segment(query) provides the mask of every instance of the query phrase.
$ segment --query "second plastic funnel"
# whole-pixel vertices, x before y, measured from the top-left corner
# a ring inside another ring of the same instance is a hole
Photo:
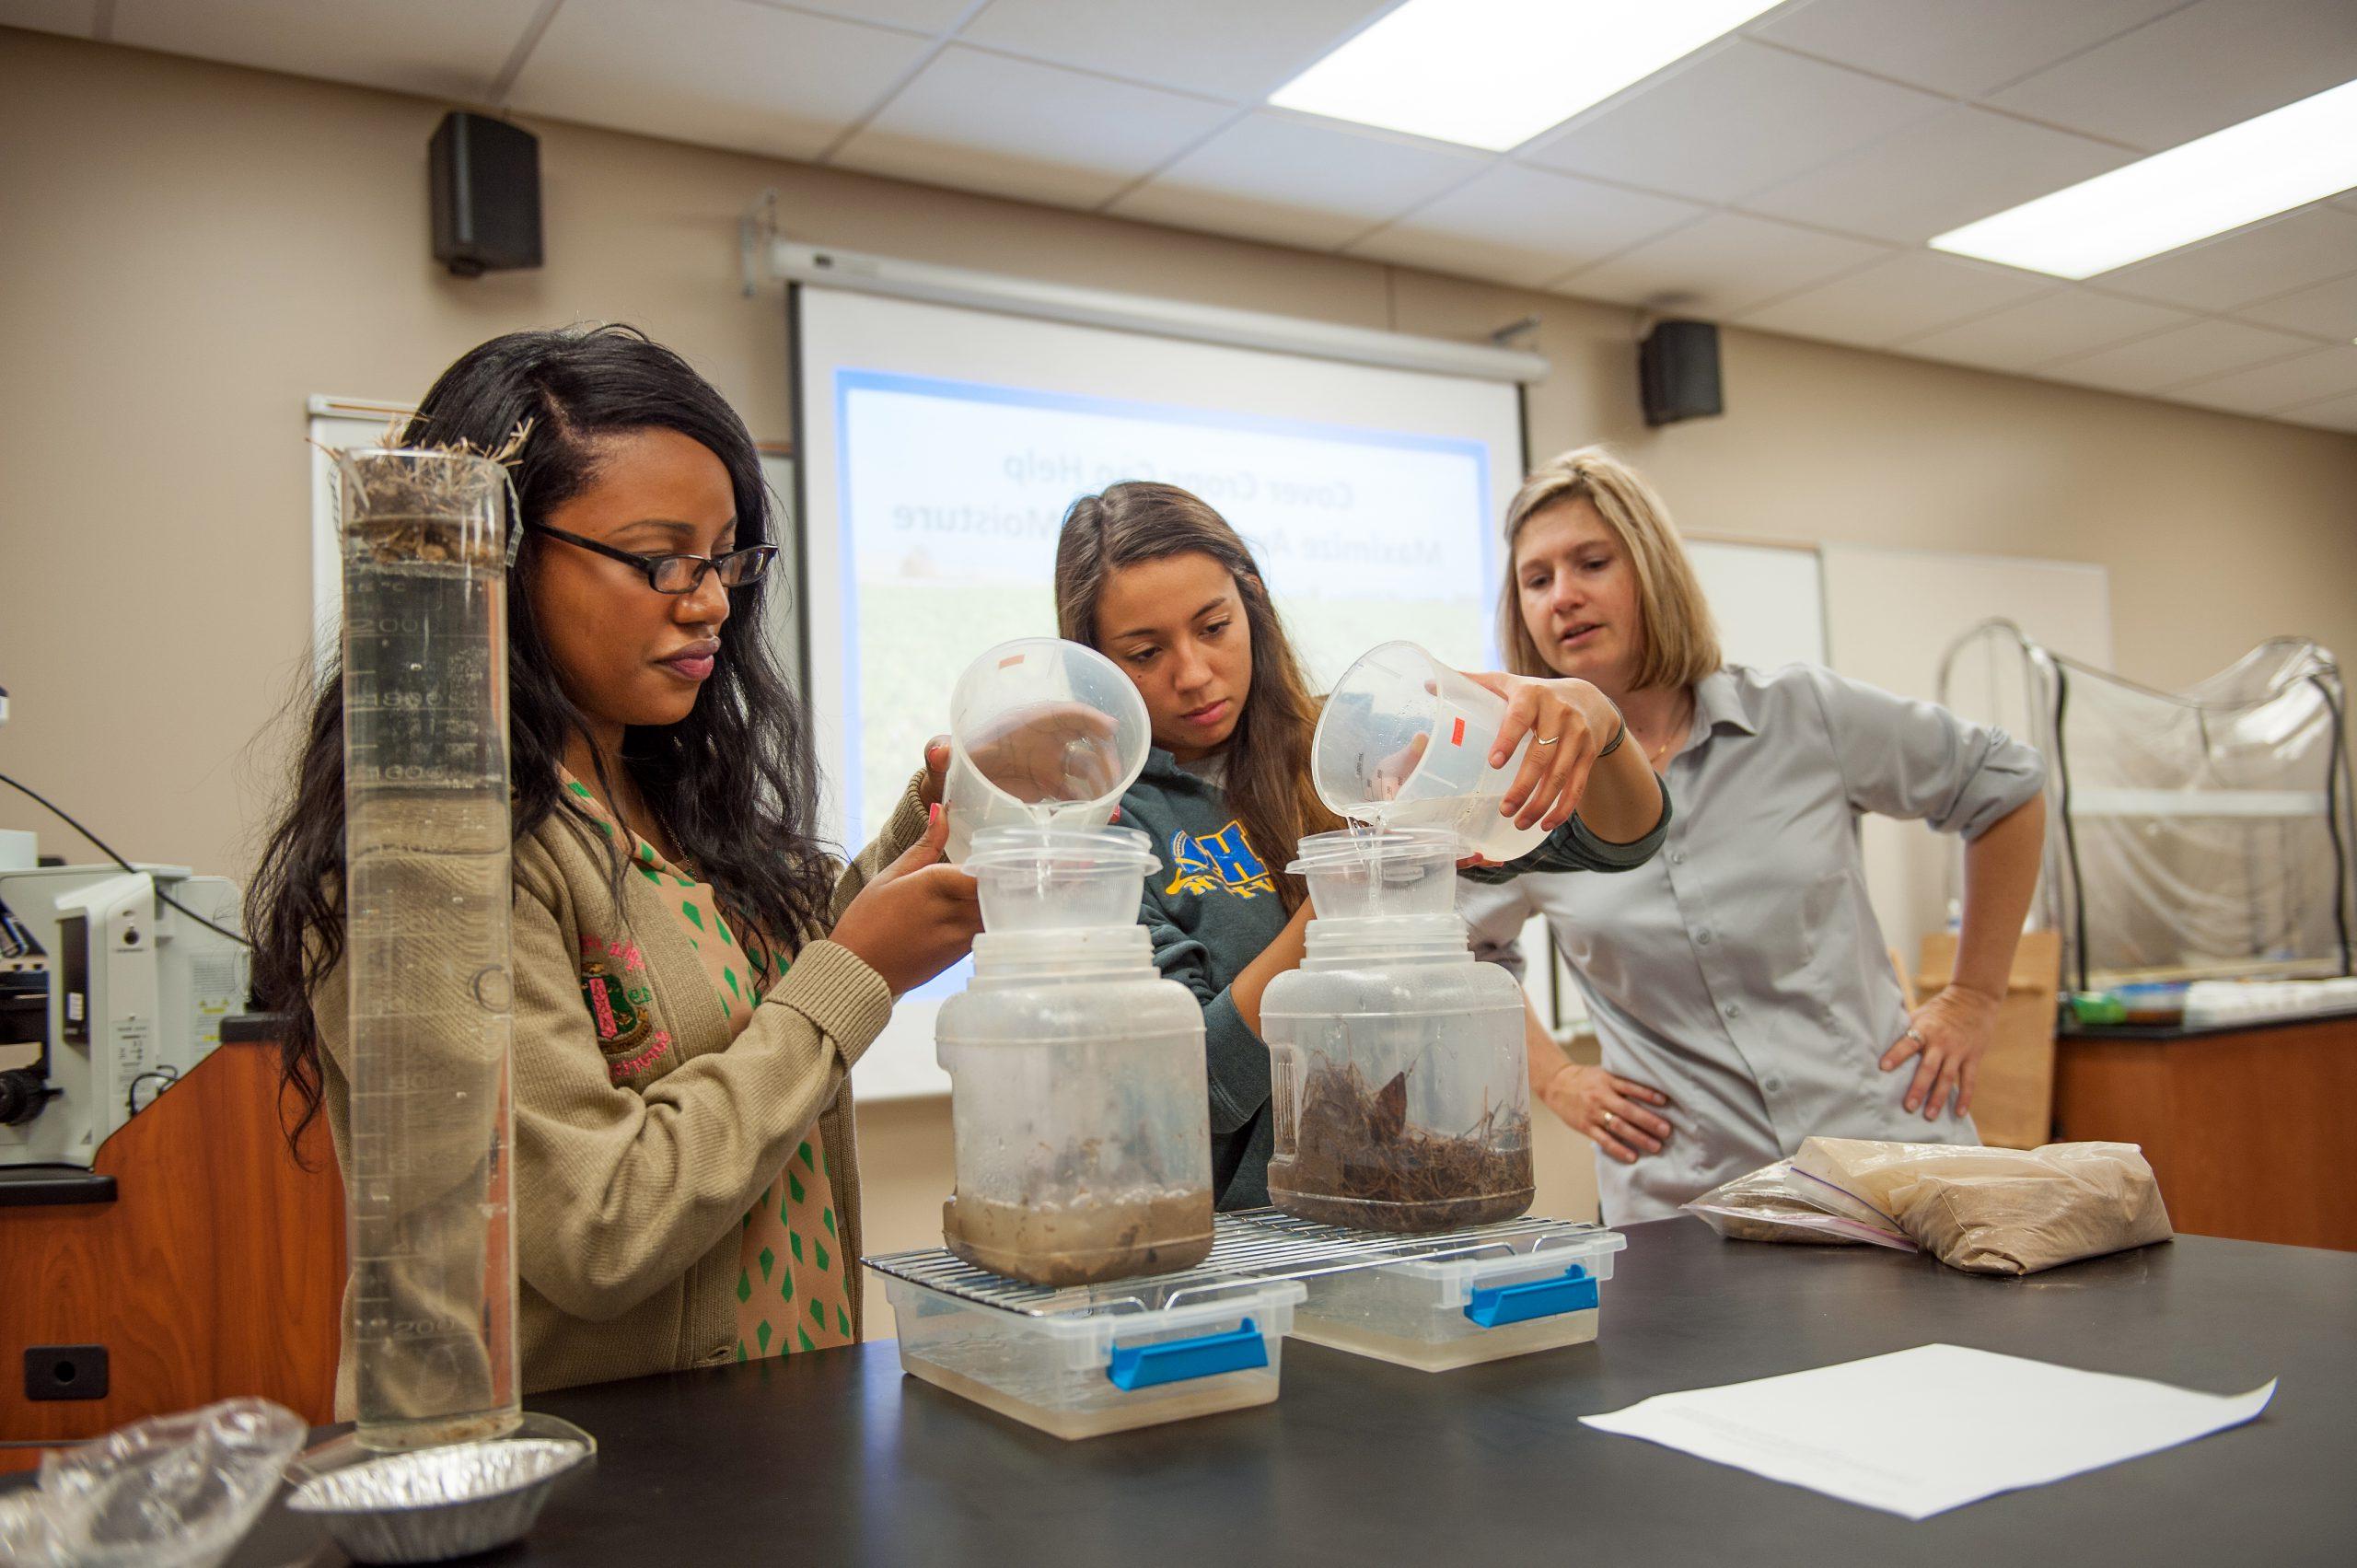
[[[1444,828],[1457,833],[1462,853],[1502,863],[1527,854],[1546,838],[1543,829],[1519,829],[1498,809],[1531,742],[1527,736],[1501,769],[1487,764],[1504,719],[1507,703],[1411,642],[1398,641],[1377,645],[1350,667],[1327,700],[1313,738],[1313,781],[1326,806],[1345,818],[1387,828]]]
[[[977,831],[1005,826],[1101,827],[1109,822],[1122,795],[1143,770],[1151,742],[1148,714],[1135,685],[1107,657],[1077,643],[1037,637],[1003,644],[974,660],[957,682],[951,703],[951,758],[945,787],[948,860],[963,865]]]

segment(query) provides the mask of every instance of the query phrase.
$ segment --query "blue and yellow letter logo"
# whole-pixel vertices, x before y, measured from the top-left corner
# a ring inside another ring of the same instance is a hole
[[[1192,836],[1183,831],[1173,833],[1170,847],[1174,876],[1165,896],[1184,890],[1201,895],[1221,889],[1243,898],[1275,890],[1272,876],[1253,849],[1239,821],[1232,820],[1215,833]]]

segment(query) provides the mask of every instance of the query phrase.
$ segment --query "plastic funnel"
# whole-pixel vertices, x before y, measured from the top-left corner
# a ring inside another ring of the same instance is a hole
[[[1455,910],[1457,839],[1452,831],[1435,829],[1370,830],[1362,829],[1325,832],[1300,841],[1300,857],[1286,869],[1305,877],[1318,921],[1452,914]]]
[[[1406,640],[1379,645],[1350,667],[1327,700],[1313,738],[1313,778],[1319,796],[1338,814],[1383,828],[1423,827],[1455,832],[1461,853],[1502,863],[1529,853],[1547,836],[1540,828],[1518,829],[1498,808],[1531,742],[1527,737],[1502,768],[1491,769],[1486,761],[1504,720],[1506,702]]]
[[[1148,714],[1135,686],[1109,658],[1079,644],[1036,637],[1002,644],[970,664],[954,689],[951,706],[951,758],[944,793],[948,825],[947,859],[963,865],[978,832],[1005,825],[1095,829],[1109,822],[1121,796],[1142,772],[1151,742]]]
[[[1014,826],[983,830],[973,842],[964,866],[977,880],[984,927],[992,934],[1023,931],[1077,931],[1134,925],[1139,919],[1143,879],[1160,866],[1144,831],[1116,827],[1079,828]]]

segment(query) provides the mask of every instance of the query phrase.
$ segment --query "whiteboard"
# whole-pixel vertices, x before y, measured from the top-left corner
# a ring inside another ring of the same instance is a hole
[[[1724,656],[1728,661],[1767,669],[1796,662],[1821,664],[1827,662],[1827,636],[1820,552],[1812,547],[1700,539],[1688,540],[1688,552],[1719,627]]]
[[[1822,549],[1831,667],[1840,673],[1908,697],[1937,702],[1937,668],[1948,646],[1971,627],[1993,616],[2012,620],[2032,638],[2060,653],[2107,669],[2113,661],[2107,569],[2094,563],[1829,544]],[[1961,896],[1961,841],[1914,823],[1868,816],[1861,828],[1870,898],[1887,936],[1911,970],[1923,935],[1945,926],[1949,900]],[[1951,694],[1956,711],[1973,721],[2001,725],[2024,739],[2019,704],[1974,686]]]

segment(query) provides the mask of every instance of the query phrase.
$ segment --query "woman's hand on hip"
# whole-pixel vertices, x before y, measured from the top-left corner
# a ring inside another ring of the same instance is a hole
[[[896,998],[938,974],[966,956],[981,926],[975,878],[943,861],[947,825],[942,807],[933,804],[925,834],[854,897],[829,935],[878,972]]]
[[[1641,1153],[1658,1155],[1672,1132],[1671,1124],[1648,1107],[1666,1107],[1672,1102],[1661,1091],[1610,1073],[1598,1066],[1567,1064],[1539,1089],[1541,1101],[1565,1123],[1591,1140],[1609,1156],[1624,1164],[1633,1164]]]
[[[1881,1057],[1880,1069],[1888,1074],[1914,1059],[1917,1064],[1903,1104],[1910,1114],[1921,1108],[1926,1121],[1937,1121],[1944,1104],[1953,1096],[1955,1115],[1960,1119],[1968,1114],[1976,1085],[1978,1065],[1993,1039],[1999,1006],[1995,998],[1950,985],[1938,993],[1911,1013],[1908,1031]]]
[[[1505,674],[1467,672],[1469,679],[1507,701],[1508,708],[1489,763],[1502,767],[1527,735],[1533,739],[1501,804],[1503,814],[1512,814],[1519,829],[1538,825],[1550,831],[1568,819],[1578,804],[1603,747],[1611,740],[1620,723],[1611,701],[1589,682],[1575,679],[1539,679]]]

